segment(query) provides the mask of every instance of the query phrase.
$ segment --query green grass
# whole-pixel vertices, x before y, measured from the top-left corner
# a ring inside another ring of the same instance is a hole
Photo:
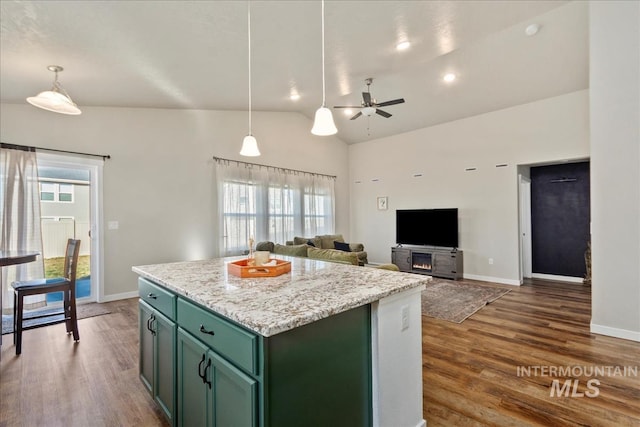
[[[49,258],[44,260],[45,270],[45,278],[63,277],[64,261],[64,257],[58,257],[56,258]],[[80,278],[84,276],[90,275],[90,256],[88,255],[86,256],[79,256],[76,277]]]

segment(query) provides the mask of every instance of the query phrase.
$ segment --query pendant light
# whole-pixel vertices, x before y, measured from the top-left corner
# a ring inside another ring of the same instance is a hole
[[[249,95],[249,133],[244,137],[241,150],[239,154],[243,156],[255,157],[261,155],[260,151],[259,151],[256,138],[252,134],[252,113],[251,80],[251,23],[250,0],[248,3],[248,55]]]
[[[323,97],[322,106],[316,111],[314,123],[311,132],[312,134],[322,136],[332,135],[337,133],[337,129],[333,120],[331,110],[326,107],[325,84],[325,43],[324,26],[325,28],[324,19],[324,0],[322,0],[322,68],[323,90]]]
[[[29,97],[25,100],[31,104],[39,108],[58,113],[70,115],[80,115],[81,111],[73,101],[66,91],[58,81],[58,72],[63,71],[63,67],[55,65],[47,66],[47,69],[55,73],[55,79],[51,90],[40,92],[36,97]]]

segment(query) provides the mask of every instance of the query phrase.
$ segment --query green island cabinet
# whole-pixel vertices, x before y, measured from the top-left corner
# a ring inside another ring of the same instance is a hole
[[[370,305],[365,305],[268,337],[261,336],[181,295],[176,295],[144,278],[139,278],[140,304],[140,376],[172,424],[177,426],[254,427],[319,426],[372,426],[372,401]]]
[[[140,378],[169,421],[174,423],[176,376],[175,366],[176,356],[176,333],[177,327],[175,322],[176,302],[176,296],[147,281],[139,280],[139,287],[140,300],[139,305],[139,362]]]

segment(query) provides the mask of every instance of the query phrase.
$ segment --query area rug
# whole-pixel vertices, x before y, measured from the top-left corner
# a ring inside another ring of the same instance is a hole
[[[470,316],[475,313],[486,305],[498,299],[510,291],[509,289],[505,289],[466,283],[458,283],[451,281],[438,280],[434,278],[433,281],[426,285],[426,289],[422,293],[422,315],[436,318],[456,323],[461,323]]]
[[[111,311],[105,308],[103,304],[93,303],[89,303],[87,304],[81,304],[77,305],[77,313],[78,319],[93,317],[111,313]],[[13,314],[8,315],[2,315],[2,335],[6,334],[13,333]],[[25,320],[24,325],[27,326],[43,322],[50,321],[57,318],[62,319],[62,314],[60,316],[44,319]],[[61,309],[59,308],[50,308],[37,311],[43,314],[49,312],[59,311]]]

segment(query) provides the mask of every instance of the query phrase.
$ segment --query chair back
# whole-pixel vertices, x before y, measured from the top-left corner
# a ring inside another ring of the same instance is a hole
[[[72,285],[72,293],[75,294],[75,285],[79,253],[80,245],[81,240],[68,239],[67,244],[65,255],[64,272],[64,277],[70,281]]]

